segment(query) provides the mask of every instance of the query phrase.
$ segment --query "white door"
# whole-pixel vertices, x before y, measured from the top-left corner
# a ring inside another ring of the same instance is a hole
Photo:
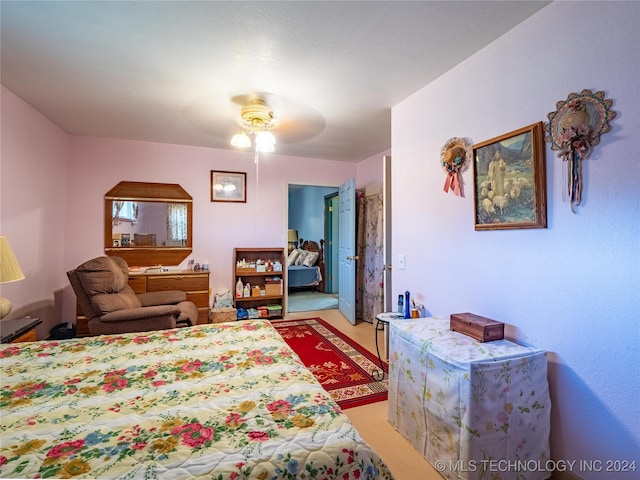
[[[355,239],[356,221],[355,215],[356,211],[355,198],[355,178],[352,178],[339,187],[339,277],[338,281],[339,285],[338,303],[340,311],[354,326],[356,322],[355,313],[355,289],[356,267],[357,256],[355,251],[356,245]]]

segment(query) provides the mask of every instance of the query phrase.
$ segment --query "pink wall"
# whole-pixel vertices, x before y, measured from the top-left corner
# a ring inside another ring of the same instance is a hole
[[[356,188],[363,188],[370,184],[382,182],[384,169],[383,157],[392,154],[390,149],[358,162],[357,167]]]
[[[393,254],[407,254],[406,270],[393,270],[394,287],[399,291],[407,289],[420,296],[432,314],[446,315],[454,311],[472,311],[510,323],[508,335],[549,351],[553,400],[552,453],[556,460],[640,460],[639,360],[640,212],[640,164],[637,160],[640,102],[636,84],[640,71],[636,47],[640,43],[638,2],[583,2],[577,10],[574,2],[554,2],[393,109]],[[44,316],[48,322],[72,318],[74,301],[64,271],[103,251],[103,194],[121,180],[180,183],[194,198],[194,259],[211,263],[213,291],[230,287],[232,247],[237,246],[285,246],[287,183],[337,185],[354,175],[360,187],[372,182],[365,175],[377,170],[375,157],[356,164],[267,155],[260,162],[259,190],[251,153],[106,139],[69,136],[3,87],[2,98],[0,232],[9,236],[27,279],[0,287],[15,305],[11,316],[27,313]],[[438,159],[441,146],[452,136],[467,136],[477,143],[542,119],[568,93],[582,88],[605,89],[619,115],[585,167],[585,198],[578,214],[571,214],[562,197],[563,165],[547,147],[549,228],[540,230],[474,232],[471,169],[464,174],[467,191],[465,199],[442,193],[444,178]],[[226,205],[209,202],[209,171],[214,169],[248,172],[249,195],[247,205]],[[560,472],[559,478],[622,478],[618,472]],[[64,291],[66,306],[60,314],[59,292]],[[481,88],[482,96],[470,84],[470,79]],[[594,32],[607,32],[594,41]]]
[[[640,73],[640,59],[638,55],[640,8],[639,2],[579,2],[554,2],[392,109],[393,258],[406,254],[406,270],[392,269],[393,285],[396,294],[408,289],[434,315],[445,317],[452,313],[469,311],[505,322],[507,336],[548,351],[552,406],[551,452],[554,460],[585,461],[628,460],[640,465],[640,409],[638,399],[640,388],[640,168],[637,135],[640,130],[640,97],[636,83]],[[546,142],[548,225],[547,229],[474,231],[473,168],[463,173],[465,198],[442,192],[445,177],[439,162],[440,149],[450,137],[467,137],[475,144],[539,121],[555,110],[556,102],[583,88],[604,91],[618,114],[589,159],[585,161],[583,202],[574,215],[563,196],[567,167]],[[572,472],[554,472],[554,479],[638,479],[638,472],[581,471],[578,463]]]
[[[13,310],[7,319],[29,315],[42,318],[43,324],[37,330],[38,337],[43,338],[52,326],[60,321],[59,303],[54,300],[66,282],[63,257],[67,232],[64,207],[66,202],[67,178],[68,137],[66,133],[2,86],[1,93],[1,116],[2,120],[0,166],[0,233],[7,236],[25,275],[25,280],[0,286],[0,294],[9,298],[13,305]]]
[[[121,180],[169,183],[178,183],[193,196],[193,259],[201,263],[208,262],[212,273],[211,286],[214,293],[231,287],[233,247],[286,247],[287,184],[291,182],[337,185],[356,175],[356,164],[267,154],[261,155],[257,180],[253,153],[102,138],[70,136],[70,145],[68,182],[70,186],[67,210],[68,231],[73,233],[67,237],[64,261],[65,267],[73,267],[87,259],[103,253],[104,194]],[[247,173],[247,204],[210,202],[210,173],[212,169]],[[186,259],[181,266],[186,268]]]
[[[192,195],[194,203],[193,260],[210,264],[212,292],[231,288],[232,257],[233,247],[286,247],[287,183],[339,185],[348,178],[356,176],[356,164],[267,154],[261,156],[257,173],[253,153],[124,140],[70,136],[8,90],[2,87],[2,150],[1,233],[9,237],[27,278],[23,281],[2,286],[2,292],[13,301],[14,309],[8,318],[30,315],[42,317],[44,324],[38,330],[38,338],[45,338],[52,325],[75,318],[75,298],[68,284],[65,272],[86,260],[103,253],[104,194],[121,180],[169,183],[178,183]],[[210,173],[212,169],[247,173],[247,204],[226,204],[210,202]],[[186,259],[178,268],[186,267]]]

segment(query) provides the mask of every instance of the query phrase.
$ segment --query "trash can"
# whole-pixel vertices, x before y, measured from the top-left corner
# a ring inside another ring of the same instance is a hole
[[[55,340],[68,339],[76,337],[76,328],[75,324],[67,323],[60,323],[52,328],[50,332],[50,339]]]

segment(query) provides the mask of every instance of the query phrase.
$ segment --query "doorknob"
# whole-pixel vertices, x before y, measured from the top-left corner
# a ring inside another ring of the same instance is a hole
[[[355,261],[359,260],[359,257],[356,255],[352,256],[347,256],[346,259],[349,260],[357,260]]]

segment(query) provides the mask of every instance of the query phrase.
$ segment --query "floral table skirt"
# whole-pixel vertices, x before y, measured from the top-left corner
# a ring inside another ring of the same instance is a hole
[[[544,351],[519,345],[506,340],[483,343],[449,329],[449,320],[434,318],[390,321],[389,398],[388,420],[446,479],[547,479],[552,473],[545,468],[549,455],[550,413],[551,407],[547,377],[547,359]]]

